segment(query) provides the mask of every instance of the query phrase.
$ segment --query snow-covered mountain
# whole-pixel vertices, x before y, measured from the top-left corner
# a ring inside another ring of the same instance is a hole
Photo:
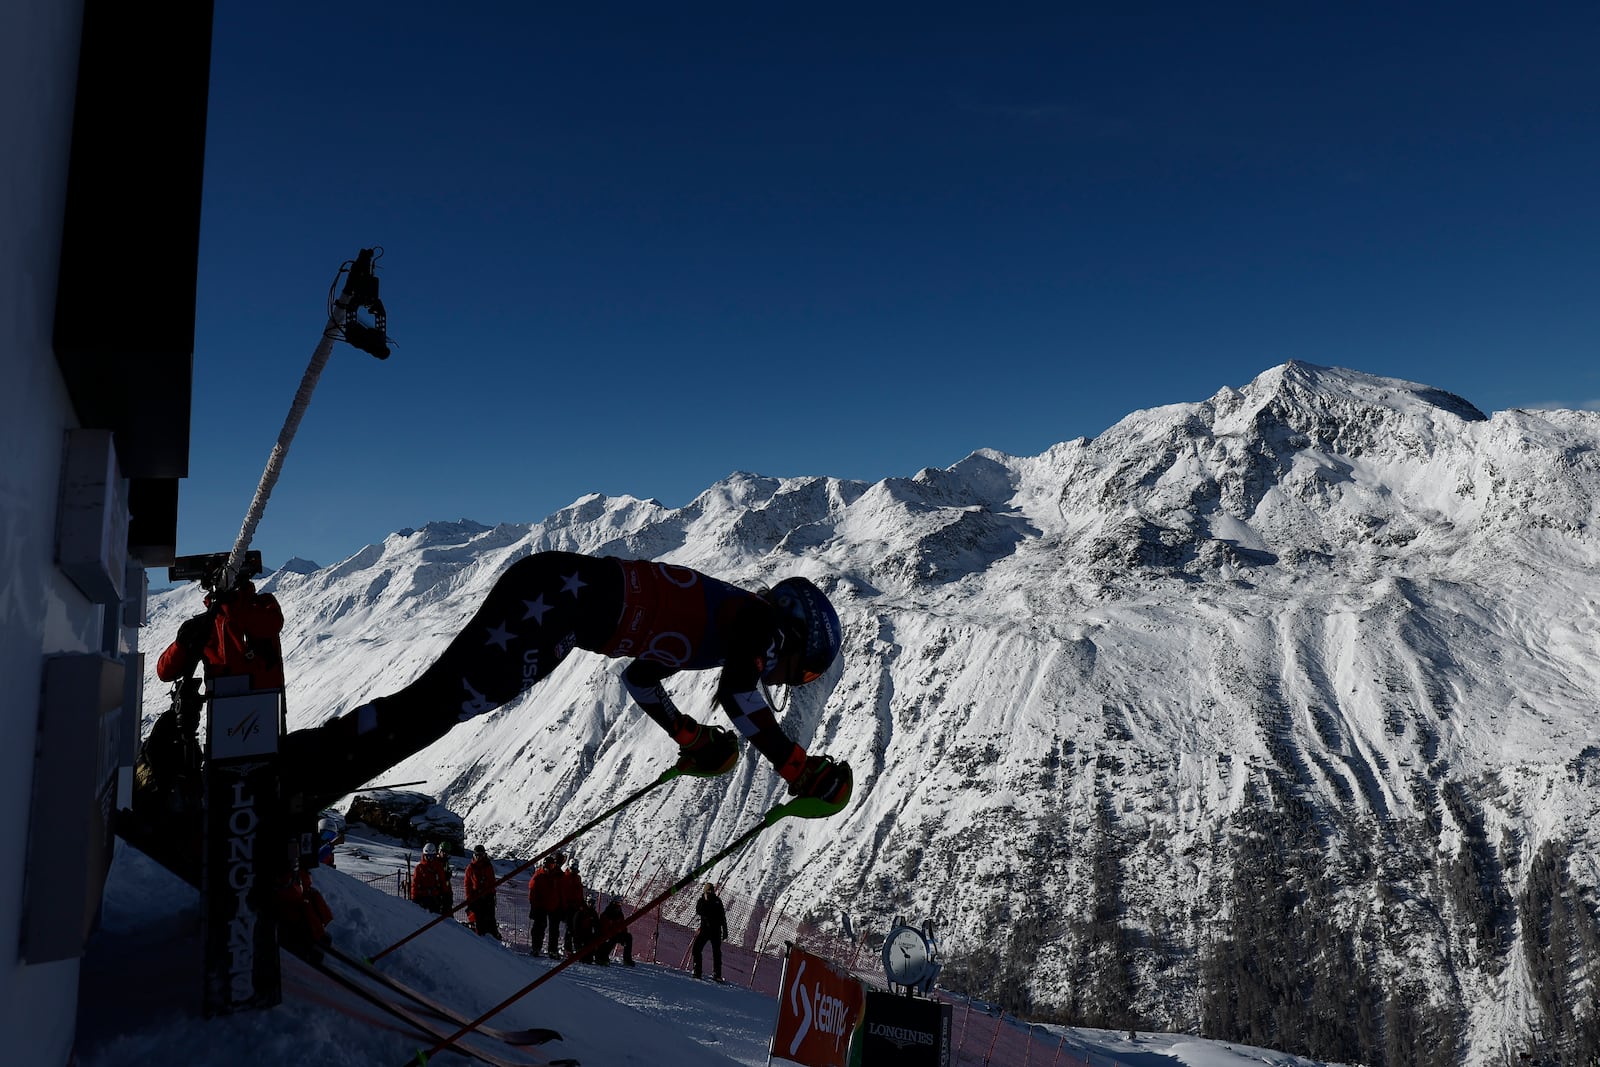
[[[940,919],[951,981],[1046,1017],[1204,1032],[1336,1060],[1399,1063],[1496,1062],[1519,1051],[1600,1046],[1600,923],[1595,919],[1600,831],[1600,541],[1593,526],[1600,494],[1600,414],[1566,411],[1481,412],[1463,399],[1424,385],[1290,362],[1201,402],[1137,411],[1103,433],[1024,458],[982,450],[950,467],[875,483],[733,474],[684,507],[590,495],[534,525],[439,523],[402,531],[334,566],[284,568],[263,584],[284,603],[291,726],[308,726],[406,683],[446,645],[510,561],[545,548],[672,560],[748,585],[804,573],[831,595],[846,625],[846,655],[822,681],[793,693],[782,721],[803,745],[853,762],[858,795],[843,816],[775,831],[725,874],[738,892],[767,894],[783,908],[883,927],[894,915]],[[528,851],[655,774],[672,757],[669,741],[624,699],[617,661],[579,654],[517,704],[466,724],[388,777],[426,780],[496,852]],[[773,772],[751,751],[732,776],[680,784],[581,846],[589,875],[611,886],[711,851],[781,793]],[[156,652],[199,603],[196,589],[157,595],[145,641]],[[712,676],[675,678],[679,706],[709,717]],[[153,676],[144,695],[148,717],[167,702]]]

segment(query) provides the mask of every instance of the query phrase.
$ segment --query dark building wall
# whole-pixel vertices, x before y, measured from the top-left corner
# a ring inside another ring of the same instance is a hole
[[[131,512],[125,540],[109,558],[158,565],[169,560],[176,542],[177,480],[186,473],[200,195],[210,47],[211,4],[131,5],[98,0],[8,0],[0,12],[0,316],[0,623],[0,846],[14,862],[0,880],[0,1023],[13,1038],[7,1054],[21,1063],[59,1064],[72,1055],[80,963],[59,936],[43,960],[27,961],[31,919],[62,896],[97,901],[100,875],[92,861],[52,872],[47,885],[22,860],[39,837],[92,833],[86,797],[73,797],[70,816],[36,803],[35,744],[40,736],[47,662],[76,657],[137,679],[136,631],[123,625],[141,614],[143,585],[126,582],[132,605],[99,601],[57,563],[58,528],[66,435],[85,428],[110,430],[123,477],[108,496]],[[124,729],[137,729],[132,700],[121,706]],[[71,717],[94,710],[60,705],[51,713]]]

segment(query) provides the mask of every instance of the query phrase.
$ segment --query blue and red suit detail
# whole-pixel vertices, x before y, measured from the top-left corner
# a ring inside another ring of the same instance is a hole
[[[777,654],[780,630],[778,613],[764,598],[689,568],[648,561],[544,551],[519,560],[502,574],[476,614],[435,663],[407,688],[358,710],[390,723],[428,721],[428,728],[414,731],[414,740],[430,743],[456,722],[500,707],[552,672],[574,647],[631,661],[621,676],[630,697],[680,744],[692,737],[696,724],[677,710],[661,682],[678,671],[722,668],[715,700],[746,739],[789,781],[803,770],[806,752],[783,733],[758,684]]]

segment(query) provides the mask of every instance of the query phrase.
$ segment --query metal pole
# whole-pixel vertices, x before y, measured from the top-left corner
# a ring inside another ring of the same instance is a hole
[[[318,344],[307,367],[254,495],[227,563],[220,588],[232,588],[243,566],[244,559],[272,491],[280,477],[287,453],[319,379],[331,355],[333,345],[342,326],[345,310],[344,305],[336,303]]]

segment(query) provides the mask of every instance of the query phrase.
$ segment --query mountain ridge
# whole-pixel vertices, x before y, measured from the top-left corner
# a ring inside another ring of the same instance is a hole
[[[1593,915],[1600,748],[1588,697],[1600,680],[1600,549],[1590,532],[1600,486],[1600,414],[1480,410],[1456,395],[1420,384],[1291,361],[1202,401],[1136,411],[1093,438],[1075,438],[1029,458],[980,449],[953,465],[874,483],[733,473],[682,508],[591,493],[536,524],[427,523],[307,575],[282,569],[261,582],[285,604],[291,726],[309,725],[406,683],[454,636],[510,561],[544,549],[666,558],[751,587],[801,572],[832,596],[845,624],[845,657],[821,681],[792,693],[782,723],[806,747],[852,760],[858,797],[840,818],[784,831],[723,876],[794,911],[856,913],[858,929],[900,914],[938,915],[961,976],[1023,1009],[1107,1024],[1206,1029],[1310,1054],[1366,1062],[1489,1062],[1511,1034],[1600,1030],[1596,1007],[1548,1008],[1548,973],[1582,974],[1600,953],[1551,965],[1525,909]],[[395,772],[424,779],[498,851],[531,850],[572,818],[657,773],[671,746],[624,698],[615,662],[577,655],[518,703],[462,726]],[[782,788],[750,752],[731,776],[679,789],[659,808],[604,829],[581,848],[590,877],[623,885],[632,872],[704,854]],[[1252,936],[1306,973],[1293,1011],[1270,1007],[1278,991],[1237,956]],[[161,643],[197,605],[192,589],[153,597],[150,638]],[[685,675],[671,681],[680,705],[707,719],[713,678]],[[1370,1025],[1330,1021],[1338,989],[1369,1002]]]

